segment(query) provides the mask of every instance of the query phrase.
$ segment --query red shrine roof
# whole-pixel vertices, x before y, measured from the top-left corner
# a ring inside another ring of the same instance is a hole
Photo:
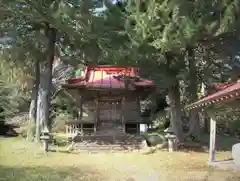
[[[239,96],[240,94],[240,78],[237,82],[225,84],[221,84],[216,87],[216,88],[218,91],[208,96],[203,98],[203,99],[198,100],[198,101],[186,106],[185,108],[189,110],[196,108],[197,108],[210,105],[214,103],[219,102],[230,99],[233,99]]]
[[[233,82],[231,83],[224,83],[218,84],[213,88],[215,88],[215,92],[217,92],[221,90],[225,89],[235,84],[237,82]]]
[[[66,84],[63,85],[63,87],[70,88],[83,88],[85,87],[90,88],[105,89],[109,88],[116,89],[124,89],[126,88],[126,84],[124,82],[124,78],[127,78],[131,80],[131,85],[134,89],[137,87],[154,87],[155,85],[153,81],[144,79],[140,77],[137,68],[124,66],[99,65],[101,66],[91,67],[86,66],[85,68],[84,75],[76,78],[69,79]]]

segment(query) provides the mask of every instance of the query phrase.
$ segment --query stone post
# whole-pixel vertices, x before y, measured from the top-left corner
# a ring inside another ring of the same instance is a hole
[[[168,150],[169,152],[173,152],[175,148],[175,144],[176,136],[174,133],[172,128],[170,127],[164,130],[165,134],[166,133],[165,137],[168,141]]]
[[[40,138],[41,141],[42,139],[43,143],[43,148],[44,152],[48,152],[49,148],[49,144],[48,146],[50,138],[49,132],[47,128],[45,128],[42,132]]]

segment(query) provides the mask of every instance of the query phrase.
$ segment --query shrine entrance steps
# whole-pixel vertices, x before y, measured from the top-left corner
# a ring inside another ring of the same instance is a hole
[[[123,151],[127,151],[140,150],[143,146],[143,140],[144,140],[141,136],[137,135],[119,134],[117,135],[100,135],[80,136],[76,136],[73,140],[74,142],[73,149],[77,151],[84,152],[90,152],[94,153],[101,152],[110,152]]]

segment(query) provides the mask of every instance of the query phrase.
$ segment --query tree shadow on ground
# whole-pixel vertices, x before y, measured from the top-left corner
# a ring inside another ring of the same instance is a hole
[[[209,152],[209,147],[210,135],[206,134],[204,134],[200,136],[200,140],[198,142],[188,141],[184,142],[184,144],[179,146],[178,150],[180,151],[187,152],[191,151],[198,152]],[[232,146],[235,144],[240,142],[240,140],[234,137],[230,136],[220,135],[216,135],[215,146],[215,150],[218,151],[232,151]]]
[[[15,128],[19,128],[18,127],[13,125],[7,124],[5,124],[1,123],[0,126],[0,136],[9,137],[17,137],[18,135],[18,134],[15,130]]]
[[[21,167],[20,165],[15,167],[9,167],[0,165],[0,181],[88,181],[86,180],[102,181],[107,180],[99,172],[90,168],[86,168],[86,167],[82,168],[70,167],[51,168],[46,166],[47,167]]]

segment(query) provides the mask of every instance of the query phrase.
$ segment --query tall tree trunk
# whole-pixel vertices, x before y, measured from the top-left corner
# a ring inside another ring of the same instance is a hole
[[[35,84],[32,90],[32,99],[30,104],[29,113],[29,123],[28,127],[27,140],[33,140],[34,135],[36,135],[36,133],[33,128],[37,129],[36,128],[37,111],[37,107],[38,91],[40,79],[40,75],[39,60],[37,60],[35,66]]]
[[[189,80],[190,80],[188,89],[189,91],[190,102],[193,102],[197,100],[198,99],[197,92],[197,85],[198,87],[197,79],[198,81],[197,74],[197,70],[195,58],[194,47],[190,46],[188,46],[187,49],[188,58],[189,68]],[[193,109],[190,111],[189,126],[189,131],[187,135],[191,135],[194,139],[198,139],[199,138],[200,130],[200,125],[199,114],[197,109]]]
[[[47,39],[47,44],[46,61],[40,64],[40,80],[38,97],[37,106],[38,104],[37,119],[37,123],[38,123],[41,130],[45,129],[49,130],[50,126],[49,115],[50,117],[50,100],[51,96],[52,76],[52,72],[54,57],[55,49],[56,33],[56,29],[48,27],[50,25],[46,23],[45,31],[45,35]],[[37,135],[36,136],[36,141],[40,140],[39,134]]]
[[[215,92],[213,84],[212,74],[212,70],[211,65],[212,67],[212,62],[210,58],[210,51],[209,51],[206,46],[204,49],[204,53],[203,57],[206,62],[207,62],[204,73],[202,76],[202,81],[204,85],[204,90],[202,90],[202,92],[204,95],[211,94],[213,92]],[[209,133],[210,131],[210,116],[209,116],[207,111],[205,111],[203,112],[204,120],[204,131],[205,133]]]
[[[176,135],[179,142],[183,142],[184,137],[183,132],[181,116],[181,109],[180,96],[180,92],[179,87],[180,89],[179,83],[176,79],[174,84],[170,87],[168,91],[168,95],[170,110],[170,119],[171,125]]]

